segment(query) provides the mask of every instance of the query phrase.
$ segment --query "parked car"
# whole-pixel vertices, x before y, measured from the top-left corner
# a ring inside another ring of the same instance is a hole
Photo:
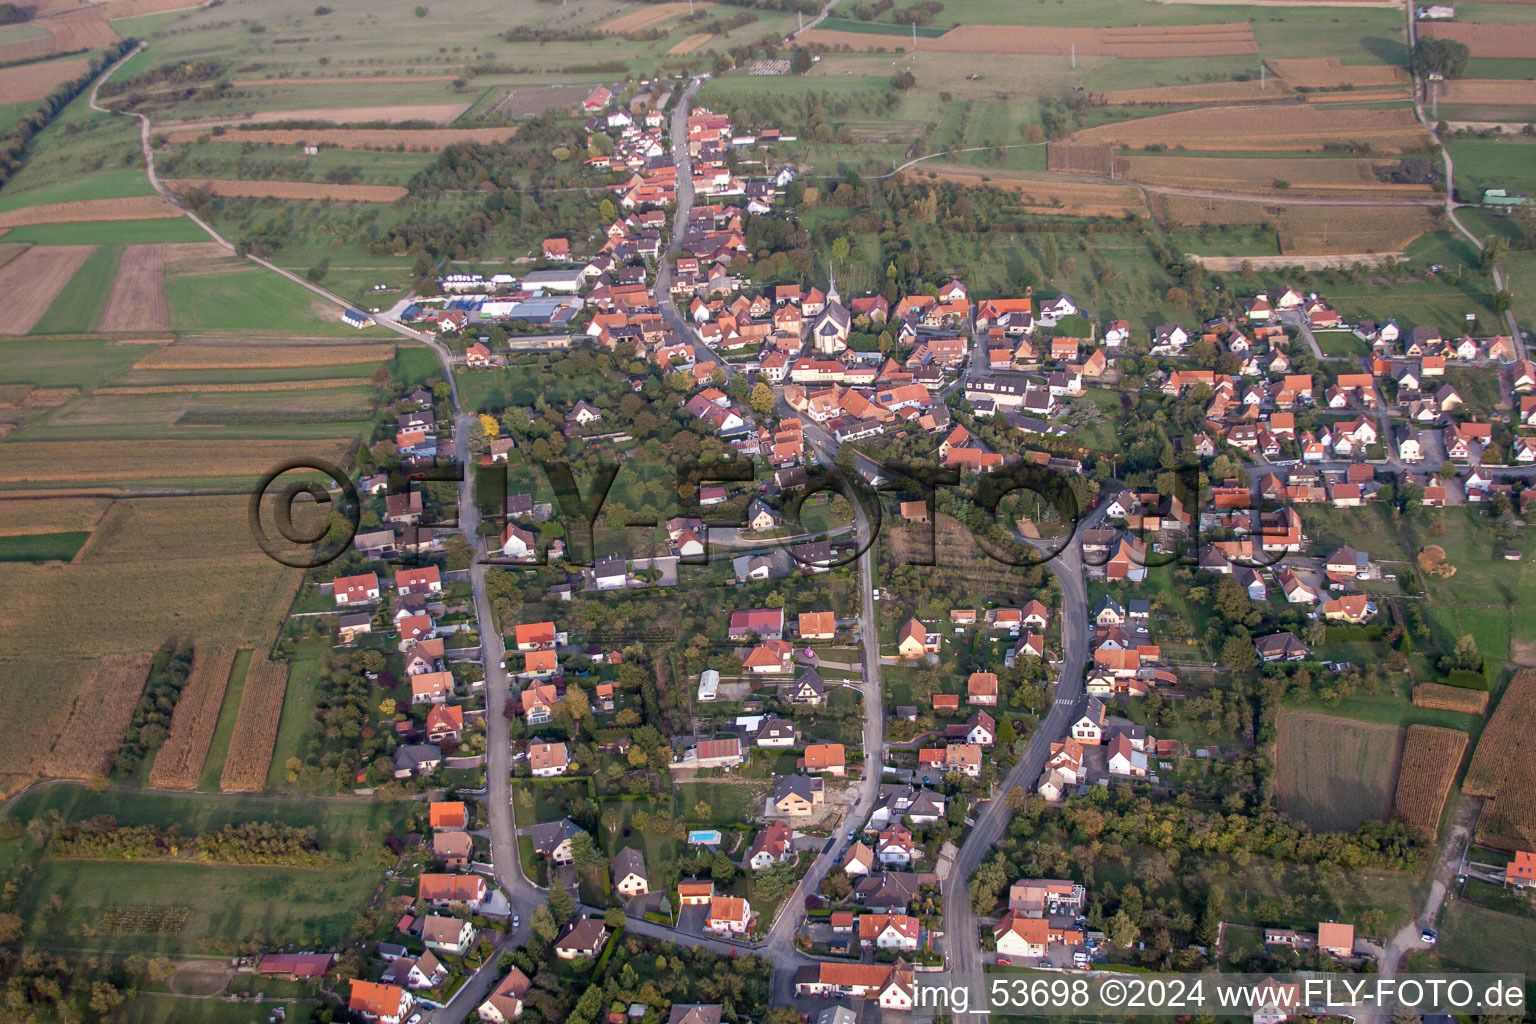
[[[1436,944],[1438,936],[1437,931],[1431,928],[1424,928],[1420,936],[1421,940],[1431,945]]]
[[[999,955],[996,959],[996,963],[1000,965],[1011,965],[1011,961],[1008,956]]]

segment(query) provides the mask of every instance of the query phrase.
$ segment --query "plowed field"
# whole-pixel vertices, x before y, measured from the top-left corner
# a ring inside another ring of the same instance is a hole
[[[1280,100],[1289,97],[1290,91],[1283,83],[1272,81],[1262,86],[1257,80],[1245,82],[1222,82],[1122,90],[1112,90],[1094,95],[1095,101],[1111,106],[1141,104],[1158,105],[1204,103],[1220,103]]]
[[[1435,22],[1421,25],[1419,31],[1428,36],[1455,40],[1466,44],[1473,58],[1497,58],[1530,59],[1536,52],[1536,24],[1484,24]]]
[[[1264,61],[1272,72],[1292,87],[1314,89],[1375,87],[1408,84],[1408,76],[1403,68],[1393,65],[1343,65],[1334,58],[1305,58],[1301,59],[1272,59]]]
[[[1239,147],[1245,150],[1320,151],[1327,144],[1369,143],[1376,152],[1394,152],[1419,149],[1428,145],[1428,137],[1410,110],[1321,109],[1299,104],[1264,107],[1244,106],[1196,109],[1108,124],[1078,131],[1070,137],[1074,144],[1104,143],[1136,149],[1159,143],[1170,149],[1180,146],[1193,150],[1221,150]]]
[[[98,325],[98,330],[104,332],[163,331],[169,329],[169,313],[165,290],[164,246],[152,244],[127,245],[120,261],[109,298]]]
[[[198,188],[220,197],[269,198],[293,200],[380,202],[393,202],[409,194],[404,187],[395,185],[348,185],[284,181],[167,179],[163,182],[174,191],[179,193]]]
[[[35,102],[44,99],[59,85],[78,78],[88,70],[89,62],[86,58],[71,58],[0,69],[0,94],[9,103]]]
[[[1428,185],[1394,185],[1382,183],[1373,171],[1373,162],[1366,159],[1290,159],[1279,161],[1260,158],[1239,158],[1159,156],[1133,154],[1120,159],[1118,173],[1125,178],[1150,184],[1238,192],[1250,192],[1311,190],[1336,193],[1345,189],[1398,194],[1432,194]],[[1277,190],[1275,181],[1287,181],[1289,190]]]
[[[603,25],[601,31],[610,34],[627,34],[640,32],[682,15],[690,13],[690,5],[685,2],[672,2],[637,5],[638,9],[626,13]],[[705,3],[694,4],[694,9],[704,9],[713,5]]]
[[[58,295],[94,250],[96,246],[33,246],[0,268],[0,296],[6,296],[7,313],[0,321],[0,335],[26,335],[47,311]]]

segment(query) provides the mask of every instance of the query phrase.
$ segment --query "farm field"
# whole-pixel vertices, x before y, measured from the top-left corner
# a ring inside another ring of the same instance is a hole
[[[166,287],[172,329],[179,332],[232,331],[277,331],[301,334],[328,333],[366,336],[368,331],[381,332],[380,327],[359,331],[340,322],[340,310],[330,306],[298,285],[238,258],[210,261],[168,276]]]
[[[134,709],[144,688],[152,657],[150,653],[103,656],[76,695],[62,729],[44,760],[41,772],[50,777],[87,779],[107,777],[132,719]]]
[[[10,537],[65,532],[90,532],[111,504],[110,498],[33,498],[0,500],[0,536]]]
[[[1452,39],[1467,45],[1473,58],[1530,58],[1536,51],[1536,24],[1477,24],[1434,22],[1421,26],[1423,34],[1437,38]]]
[[[613,34],[625,34],[644,31],[662,23],[696,10],[704,10],[713,5],[705,3],[691,5],[685,2],[672,2],[651,4],[620,16],[603,24],[602,31]]]
[[[488,144],[503,141],[514,136],[518,129],[510,126],[493,128],[442,129],[349,129],[327,128],[289,129],[229,129],[216,136],[200,131],[178,130],[165,132],[166,138],[173,143],[189,143],[204,140],[223,144],[244,143],[287,145],[322,144],[357,150],[389,150],[400,146],[411,152],[436,151],[457,143],[472,142]]]
[[[1403,756],[1404,730],[1390,726],[1373,726],[1346,719],[1285,709],[1277,714],[1278,735],[1275,751],[1278,808],[1318,829],[1349,830],[1366,820],[1385,819],[1391,814],[1399,764]]]
[[[105,245],[96,248],[73,275],[65,287],[61,290],[48,311],[33,327],[33,334],[75,334],[92,330],[106,305],[112,280],[118,269],[123,250],[120,246]]]
[[[9,769],[0,780],[7,793],[36,778],[98,658],[159,644],[171,631],[194,638],[203,649],[267,648],[296,591],[300,574],[271,560],[251,542],[244,495],[237,494],[206,497],[142,498],[115,501],[75,560],[68,565],[15,563],[7,566],[8,584],[29,593],[28,602],[10,602],[0,609],[0,649],[0,706],[31,724],[16,735]],[[77,633],[67,653],[44,649],[26,638],[49,635],[60,621],[80,621],[85,616],[93,628]],[[287,457],[303,453],[308,444],[278,442]],[[34,699],[40,687],[52,694],[48,703]],[[144,594],[156,594],[154,602],[143,601]],[[7,441],[0,451],[17,446]]]
[[[93,246],[34,246],[0,267],[0,293],[9,296],[9,315],[0,326],[0,335],[23,335],[28,333],[46,313],[55,299],[94,251]]]
[[[268,110],[250,112],[221,118],[164,122],[164,127],[171,131],[198,131],[231,124],[244,125],[296,121],[316,121],[341,125],[423,121],[446,125],[468,109],[469,103],[436,103],[432,104],[402,104],[390,106],[366,106]]]
[[[1316,191],[1334,195],[1354,191],[1401,195],[1431,195],[1429,185],[1395,185],[1383,183],[1372,169],[1381,162],[1368,159],[1295,159],[1279,164],[1273,158],[1219,158],[1132,154],[1120,158],[1118,174],[1131,180],[1169,186],[1242,192]]]
[[[165,245],[133,245],[125,248],[105,306],[98,321],[97,330],[104,332],[163,331],[169,329],[169,314],[165,293]]]
[[[13,228],[6,232],[5,239],[10,242],[57,246],[71,245],[174,243],[196,243],[208,241],[208,235],[190,219],[183,217],[142,220],[42,224]]]
[[[0,96],[5,97],[7,103],[35,103],[45,98],[59,85],[78,78],[88,70],[89,60],[76,57],[10,67],[0,69]]]
[[[1536,143],[1515,140],[1447,139],[1447,148],[1456,164],[1456,181],[1458,196],[1471,201],[1480,200],[1484,189],[1502,187],[1517,193],[1536,191]]]
[[[1269,59],[1265,61],[1271,71],[1291,87],[1299,89],[1356,89],[1385,86],[1407,86],[1409,79],[1406,69],[1393,65],[1344,65],[1335,58],[1297,58],[1293,59]]]
[[[155,442],[103,440],[95,444],[84,442],[10,441],[0,446],[0,483],[95,483],[139,479],[196,478],[203,477],[257,478],[272,466],[295,455],[292,444],[282,441],[210,442],[159,441]],[[333,460],[339,457],[348,442],[338,439],[313,445],[313,454],[324,454]]]
[[[220,789],[220,781],[235,738],[238,713],[244,702],[243,697],[255,653],[250,648],[236,651],[229,671],[228,682],[219,706],[215,724],[203,763],[200,780],[196,784],[196,788],[204,790]],[[161,750],[170,745],[169,741]]]
[[[289,669],[285,663],[269,661],[263,654],[253,656],[246,672],[237,717],[233,725],[233,739],[223,760],[218,786],[223,791],[256,791],[265,787],[282,716]]]
[[[1439,947],[1439,956],[1451,967],[1469,971],[1491,971],[1524,970],[1536,959],[1536,921],[1473,905],[1463,900],[1449,900],[1441,922],[1441,940],[1446,944]]]
[[[1483,714],[1488,707],[1489,696],[1487,692],[1433,683],[1420,683],[1414,687],[1413,700],[1416,706],[1443,710],[1456,711],[1468,714]]]
[[[1442,810],[1455,778],[1468,742],[1467,734],[1458,730],[1416,725],[1408,727],[1394,799],[1394,817],[1410,825],[1428,842],[1436,835]]]
[[[89,538],[89,533],[82,531],[73,532],[0,535],[0,562],[25,562],[70,561]]]
[[[989,172],[963,165],[934,162],[922,165],[924,174],[936,175],[938,180],[974,186],[989,186],[1016,193],[1028,213],[1086,217],[1123,216],[1128,213],[1146,214],[1145,201],[1140,191],[1129,186],[1103,185],[1056,180],[1003,171]]]
[[[1094,94],[1095,100],[1109,106],[1144,104],[1156,106],[1201,103],[1228,103],[1274,101],[1285,100],[1291,92],[1278,82],[1263,88],[1260,82],[1251,80],[1244,82],[1216,82],[1134,89],[1117,89]]]
[[[1433,212],[1427,207],[1281,207],[1274,213],[1260,204],[1156,194],[1149,199],[1153,214],[1162,224],[1188,226],[1274,224],[1283,256],[1324,255],[1330,253],[1402,253],[1418,239],[1438,227]],[[1225,253],[1229,256],[1248,256],[1248,252]]]
[[[323,366],[375,363],[393,359],[396,349],[391,343],[327,344],[265,344],[244,339],[227,344],[218,344],[181,341],[156,349],[134,364],[135,370],[207,370]]]
[[[236,651],[217,651],[198,646],[189,678],[174,709],[168,737],[157,753],[150,774],[150,785],[164,788],[191,789],[198,784],[213,739],[227,687],[231,685]]]
[[[1152,58],[1218,56],[1228,54],[1257,54],[1259,50],[1248,23],[1177,26],[1173,27],[1083,28],[966,24],[934,37],[920,34],[915,43],[908,37],[899,44],[915,52],[999,53],[1010,54],[1067,54],[1075,48],[1080,54],[1133,58]],[[895,49],[899,35],[817,28],[799,37],[807,42],[860,50]]]
[[[183,215],[160,195],[82,200],[31,206],[0,212],[0,227],[8,228],[37,225],[99,221],[176,219]]]
[[[1321,109],[1305,104],[1263,107],[1241,106],[1182,111],[1083,129],[1071,135],[1073,144],[1107,143],[1126,148],[1143,148],[1152,144],[1200,150],[1220,150],[1240,138],[1246,150],[1322,150],[1327,143],[1368,143],[1378,152],[1417,152],[1427,145],[1427,137],[1409,109],[1370,110]]]
[[[1515,753],[1536,727],[1536,669],[1521,669],[1505,689],[1476,747],[1462,787],[1465,794],[1491,798],[1478,821],[1477,838],[1479,843],[1506,850],[1520,848],[1523,838],[1536,823],[1536,765]]]
[[[408,191],[401,185],[344,185],[283,181],[244,181],[188,179],[165,179],[166,186],[178,193],[199,189],[219,197],[268,198],[292,200],[386,203],[404,198]]]

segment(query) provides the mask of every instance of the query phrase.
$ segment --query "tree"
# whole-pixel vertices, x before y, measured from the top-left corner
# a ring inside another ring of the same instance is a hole
[[[766,382],[759,381],[752,390],[749,401],[751,407],[756,414],[765,416],[772,412],[776,403],[775,397]]]
[[[397,701],[393,698],[384,698],[379,705],[379,713],[386,718],[393,718],[397,712]]]
[[[812,55],[807,49],[800,47],[795,49],[791,61],[791,68],[794,73],[804,75],[811,69],[814,63]]]
[[[604,918],[605,924],[610,931],[614,931],[624,926],[626,921],[626,916],[623,908],[611,907],[605,911]]]
[[[553,943],[558,936],[558,927],[548,905],[539,905],[530,916],[530,924],[532,929],[537,936],[547,943]],[[557,887],[554,891],[565,891]],[[567,892],[566,897],[570,899]]]
[[[1247,637],[1234,635],[1227,639],[1221,649],[1221,662],[1235,671],[1244,671],[1258,666],[1258,657],[1251,641]]]
[[[500,431],[500,422],[493,416],[482,413],[478,417],[482,435],[487,439],[493,440],[499,437]]]
[[[1489,273],[1499,265],[1507,250],[1507,243],[1503,237],[1494,237],[1481,251],[1479,257],[1479,269],[1485,274]]]
[[[1470,55],[1467,45],[1455,40],[1424,36],[1420,38],[1414,49],[1410,64],[1414,73],[1422,75],[1437,73],[1446,78],[1460,77],[1463,73]]]
[[[599,213],[604,222],[612,222],[616,217],[616,209],[611,199],[606,198],[601,201]]]
[[[576,902],[565,886],[557,882],[551,886],[548,906],[556,921],[563,924],[573,919],[576,913]]]
[[[1513,303],[1512,295],[1508,289],[1501,289],[1494,294],[1493,299],[1493,305],[1496,312],[1501,315],[1509,312],[1512,307]]]
[[[1125,909],[1120,909],[1107,923],[1105,929],[1106,939],[1113,945],[1124,948],[1132,945],[1137,939],[1139,931],[1134,921]]]

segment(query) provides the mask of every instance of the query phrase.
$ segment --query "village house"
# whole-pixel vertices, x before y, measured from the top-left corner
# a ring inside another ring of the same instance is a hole
[[[600,919],[581,917],[569,924],[555,942],[555,953],[560,959],[571,960],[579,958],[593,959],[600,955],[608,937],[608,930]]]
[[[610,863],[610,873],[613,889],[628,899],[649,892],[647,874],[643,854],[635,848],[625,847],[616,853]]]

